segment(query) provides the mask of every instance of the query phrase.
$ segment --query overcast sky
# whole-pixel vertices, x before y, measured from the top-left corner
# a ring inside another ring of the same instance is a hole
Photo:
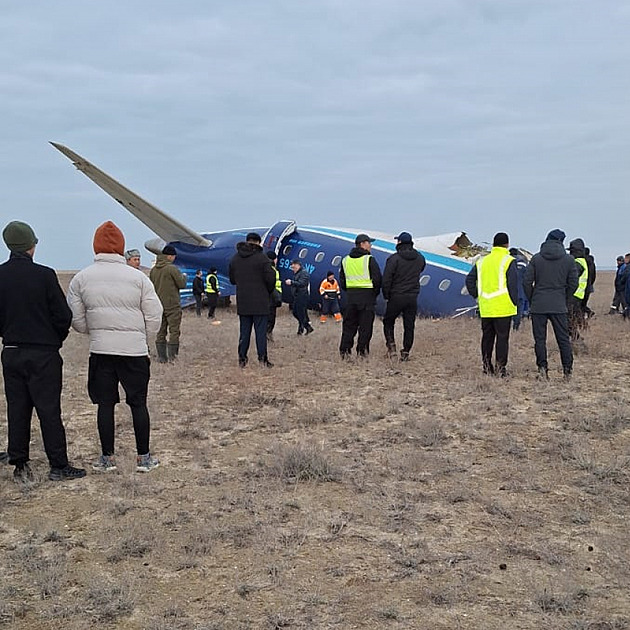
[[[76,269],[91,263],[93,229],[109,218],[124,230],[128,247],[139,247],[153,234],[80,173],[48,141],[65,144],[162,209],[199,232],[273,223],[289,217],[303,224],[346,226],[392,233],[405,229],[418,236],[463,230],[476,242],[488,241],[496,231],[508,231],[512,243],[536,251],[548,230],[560,226],[570,238],[583,237],[602,266],[613,265],[615,255],[629,251],[628,214],[630,169],[630,5],[624,0],[207,0],[103,2],[33,0],[18,2],[0,0],[0,87],[2,218],[29,221],[40,239],[36,260],[60,269]]]

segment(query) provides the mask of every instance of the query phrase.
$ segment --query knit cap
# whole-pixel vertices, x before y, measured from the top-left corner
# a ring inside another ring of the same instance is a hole
[[[124,256],[125,241],[124,237],[120,229],[112,221],[107,221],[97,228],[94,235],[93,246],[95,254],[106,253],[114,253]]]
[[[15,252],[26,252],[39,242],[30,225],[20,221],[12,221],[6,225],[3,231],[3,240],[10,251]]]

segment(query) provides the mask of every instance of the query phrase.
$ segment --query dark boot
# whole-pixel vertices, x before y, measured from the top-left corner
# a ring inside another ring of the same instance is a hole
[[[158,363],[165,363],[168,361],[167,352],[167,344],[162,342],[156,342],[156,349],[158,357]]]
[[[259,357],[259,363],[262,367],[271,368],[273,367],[273,363],[269,361],[267,356],[263,356],[265,357]]]
[[[167,346],[167,353],[168,361],[171,362],[175,360],[177,358],[179,349],[179,343],[169,343]]]
[[[386,344],[388,357],[392,358],[396,357],[397,351],[397,350],[395,342],[387,342]]]

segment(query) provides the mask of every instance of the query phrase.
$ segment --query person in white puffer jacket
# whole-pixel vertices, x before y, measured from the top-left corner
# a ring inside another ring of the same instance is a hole
[[[147,337],[159,330],[163,308],[152,284],[144,273],[127,265],[124,255],[124,235],[114,223],[107,221],[96,230],[94,237],[95,262],[75,275],[70,284],[67,297],[73,315],[72,326],[76,331],[90,335],[90,349],[88,377],[88,391],[91,401],[97,405],[97,422],[103,455],[92,466],[97,471],[116,471],[114,451],[114,406],[119,402],[118,383],[122,385],[132,414],[137,452],[137,472],[148,472],[159,465],[157,458],[151,456],[149,447],[150,421],[147,405],[148,384],[150,377],[150,364]]]

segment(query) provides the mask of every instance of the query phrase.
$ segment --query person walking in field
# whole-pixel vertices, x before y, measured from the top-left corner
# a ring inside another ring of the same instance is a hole
[[[509,351],[509,338],[513,315],[517,315],[518,291],[518,283],[516,262],[509,252],[509,238],[506,233],[500,232],[494,235],[492,249],[489,254],[479,259],[468,274],[466,280],[466,287],[470,295],[477,299],[482,330],[481,349],[483,372],[487,374],[496,374],[502,377],[506,377]],[[492,360],[494,352],[496,360],[496,368]]]
[[[45,450],[50,465],[49,480],[56,481],[85,477],[85,470],[71,466],[68,461],[66,435],[61,415],[62,370],[63,362],[59,351],[69,332],[72,316],[54,270],[36,263],[33,259],[38,240],[29,224],[12,220],[3,230],[3,239],[10,252],[9,260],[0,266],[0,336],[3,340],[2,365],[8,424],[8,453],[5,460],[15,467],[13,475],[16,482],[30,482],[33,478],[29,464],[32,409],[37,411]]]
[[[162,304],[163,308],[162,322],[156,337],[156,348],[159,363],[171,362],[178,356],[182,313],[180,298],[180,290],[186,287],[186,276],[180,272],[173,263],[176,257],[176,249],[168,244],[157,257],[155,266],[151,269],[149,277]]]
[[[291,289],[293,299],[292,312],[298,323],[297,335],[305,334],[306,336],[314,331],[311,325],[308,313],[308,306],[310,279],[310,275],[303,267],[300,260],[296,259],[291,262],[291,269],[293,273],[293,278],[286,279],[285,282]]]
[[[94,470],[105,472],[116,471],[114,406],[119,402],[119,384],[123,386],[132,417],[137,451],[136,468],[137,472],[148,472],[159,466],[159,461],[150,452],[150,418],[147,406],[148,385],[150,378],[150,363],[148,347],[148,336],[157,332],[161,325],[163,309],[152,283],[145,274],[125,264],[124,252],[124,236],[114,223],[107,221],[96,230],[93,243],[95,263],[81,271],[71,280],[68,292],[68,303],[72,311],[72,327],[79,332],[89,335],[90,349],[88,376],[88,392],[92,403],[97,405],[97,422],[102,454],[93,465]]]
[[[547,236],[538,253],[533,256],[526,270],[523,282],[526,295],[530,303],[530,315],[535,346],[535,352],[539,378],[548,379],[548,366],[546,341],[547,335],[547,321],[551,323],[559,349],[565,380],[571,377],[573,366],[573,354],[569,335],[568,312],[568,302],[578,288],[578,273],[575,261],[565,250],[563,244],[565,233],[559,229],[553,229]]]
[[[420,276],[426,265],[425,257],[414,248],[411,234],[407,232],[401,232],[397,238],[396,252],[387,259],[383,275],[382,288],[384,297],[387,301],[387,305],[383,323],[384,334],[388,352],[390,358],[396,356],[396,345],[394,333],[395,323],[398,316],[402,314],[403,322],[403,345],[400,356],[400,361],[407,361],[414,342],[415,322],[417,315],[417,304],[420,287],[419,282]]]

